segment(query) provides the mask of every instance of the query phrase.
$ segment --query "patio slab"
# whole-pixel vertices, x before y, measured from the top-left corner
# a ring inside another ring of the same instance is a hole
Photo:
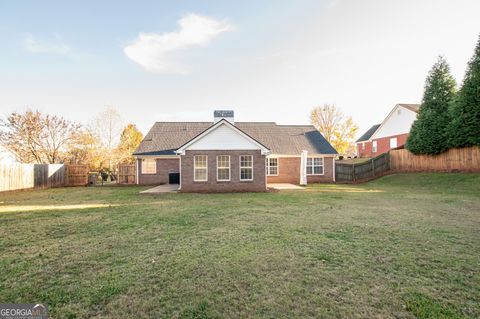
[[[161,185],[145,190],[140,192],[140,194],[155,194],[164,193],[177,192],[179,187],[179,185],[177,184],[163,184],[165,185]]]
[[[278,190],[304,190],[305,188],[297,185],[286,183],[270,183],[266,185],[268,186],[266,187]]]

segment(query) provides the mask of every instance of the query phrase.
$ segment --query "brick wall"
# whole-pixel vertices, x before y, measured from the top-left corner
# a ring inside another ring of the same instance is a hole
[[[283,183],[300,184],[300,169],[301,157],[278,157],[278,176],[267,176],[267,183]]]
[[[397,147],[403,146],[406,142],[409,134],[404,134],[393,136],[384,137],[367,142],[365,142],[365,150],[362,149],[362,143],[357,143],[357,148],[359,157],[373,157],[390,151],[390,138],[397,137]],[[372,152],[372,141],[377,141],[377,152]]]
[[[276,176],[267,176],[267,183],[285,183],[300,184],[300,169],[301,157],[279,157],[279,170],[278,168],[279,174]],[[324,175],[307,175],[307,183],[329,182],[333,182],[333,157],[324,157]]]
[[[367,158],[372,157],[372,148],[371,150],[372,145],[371,141],[363,142],[364,146],[365,144],[365,148],[363,149],[362,143],[357,143],[357,148],[358,156],[362,158]]]
[[[324,160],[324,174],[322,175],[307,175],[307,182],[310,183],[330,183],[334,181],[333,172],[334,158],[332,157],[325,157]]]
[[[138,176],[139,184],[144,185],[164,184],[168,184],[169,180],[169,173],[179,173],[179,158],[157,158],[156,161],[156,174],[141,174],[142,170],[142,160],[137,158],[139,172]]]
[[[266,191],[265,170],[265,156],[261,154],[260,150],[238,151],[187,151],[181,160],[181,192],[257,192]],[[208,155],[208,181],[204,182],[194,182],[194,165],[193,161],[194,155]],[[253,155],[253,181],[240,181],[239,174],[239,155]],[[216,155],[230,155],[230,181],[218,182],[216,176],[217,172]]]

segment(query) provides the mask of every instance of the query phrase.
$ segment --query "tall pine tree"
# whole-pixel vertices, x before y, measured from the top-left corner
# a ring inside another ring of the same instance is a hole
[[[425,88],[422,103],[416,120],[413,124],[406,144],[406,148],[415,154],[437,154],[445,151],[448,147],[448,143],[446,130],[450,121],[449,112],[449,108],[455,96],[456,84],[454,78],[451,76],[449,66],[443,57],[439,57],[430,72],[426,80]]]
[[[449,141],[451,147],[460,147],[476,145],[480,146],[480,35],[473,56],[469,61],[463,83],[451,111],[452,117],[452,121],[448,128]]]

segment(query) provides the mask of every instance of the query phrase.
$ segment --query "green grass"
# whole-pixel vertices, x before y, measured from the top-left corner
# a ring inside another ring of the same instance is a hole
[[[254,317],[281,318],[306,317],[479,318],[480,312],[480,174],[418,174],[389,176],[363,185],[313,185],[302,191],[248,194],[186,194],[138,195],[142,187],[65,188],[0,194],[0,303],[47,303],[52,318],[135,318],[154,317],[199,318]]]

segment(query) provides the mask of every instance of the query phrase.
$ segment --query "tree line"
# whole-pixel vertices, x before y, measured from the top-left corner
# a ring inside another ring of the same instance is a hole
[[[102,171],[113,173],[119,163],[134,163],[132,154],[144,137],[135,125],[130,123],[125,125],[123,120],[116,108],[107,106],[89,123],[85,125],[68,120],[60,116],[45,114],[37,110],[28,110],[24,112],[14,112],[0,120],[0,145],[11,153],[21,163],[45,163],[87,164],[91,170]]]
[[[455,80],[451,74],[449,66],[445,59],[440,56],[432,68],[427,77],[422,101],[417,118],[413,124],[405,147],[414,154],[438,154],[450,148],[474,146],[480,146],[480,35],[472,57],[468,64],[462,85],[458,91]]]

